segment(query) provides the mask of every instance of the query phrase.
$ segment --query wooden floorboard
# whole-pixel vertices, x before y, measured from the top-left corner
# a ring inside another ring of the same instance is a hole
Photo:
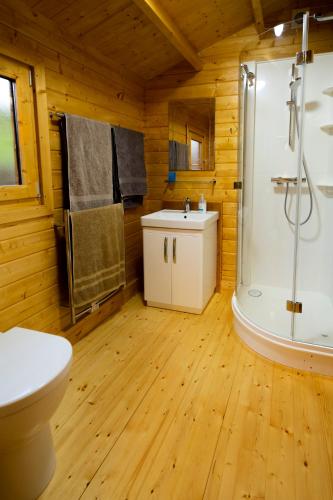
[[[136,499],[187,500],[277,499],[294,500],[333,500],[333,379],[284,368],[260,357],[245,347],[233,331],[230,292],[215,295],[203,314],[196,315],[145,307],[140,296],[136,294],[117,314],[75,345],[71,380],[63,402],[52,421],[58,463],[55,475],[41,499],[126,500]]]

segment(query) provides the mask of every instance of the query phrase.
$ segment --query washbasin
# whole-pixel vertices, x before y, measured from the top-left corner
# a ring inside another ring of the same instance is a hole
[[[141,226],[146,227],[155,227],[166,228],[183,229],[204,230],[211,224],[218,220],[220,214],[216,211],[208,211],[204,213],[199,211],[193,210],[186,213],[182,210],[174,210],[164,209],[141,217]]]

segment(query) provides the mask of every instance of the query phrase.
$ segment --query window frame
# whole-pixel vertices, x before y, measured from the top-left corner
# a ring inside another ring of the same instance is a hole
[[[0,186],[0,206],[6,206],[15,204],[32,206],[37,205],[45,205],[47,212],[51,212],[53,208],[53,203],[49,137],[46,90],[44,65],[39,58],[27,58],[18,50],[14,50],[8,53],[8,48],[1,48],[0,59],[0,75],[15,81],[16,93],[16,106],[18,129],[18,142],[20,154],[20,172],[22,184]]]
[[[0,80],[6,80],[9,85],[9,92],[11,103],[10,107],[11,109],[11,126],[13,134],[13,138],[15,142],[15,176],[18,181],[14,184],[10,184],[8,185],[4,184],[0,184],[0,186],[10,186],[21,185],[22,183],[21,167],[19,139],[18,130],[18,125],[16,103],[16,84],[15,80],[1,74],[0,75]]]

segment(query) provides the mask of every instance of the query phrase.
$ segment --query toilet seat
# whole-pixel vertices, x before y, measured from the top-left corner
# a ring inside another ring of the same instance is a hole
[[[0,335],[0,418],[16,412],[40,399],[66,376],[69,369],[72,356],[72,345],[63,337],[16,327]]]

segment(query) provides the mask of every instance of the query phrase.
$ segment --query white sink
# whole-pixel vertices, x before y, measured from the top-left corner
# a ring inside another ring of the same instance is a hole
[[[141,217],[141,226],[146,227],[174,228],[179,229],[184,229],[203,230],[213,223],[218,220],[220,214],[216,211],[208,211],[205,213],[193,210],[187,213],[182,210],[172,210],[164,209]]]

